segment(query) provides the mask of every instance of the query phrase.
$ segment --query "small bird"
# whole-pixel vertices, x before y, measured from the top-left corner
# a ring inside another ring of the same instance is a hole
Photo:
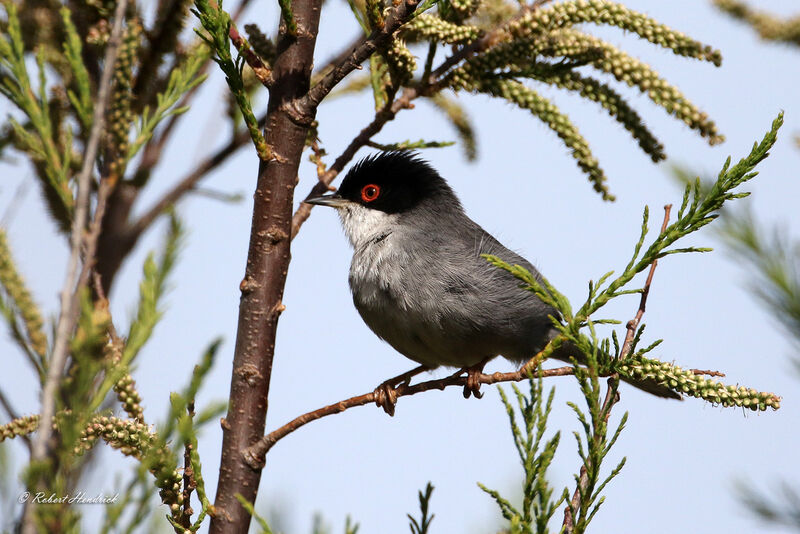
[[[466,369],[471,377],[481,372],[484,363],[499,355],[517,364],[527,362],[559,334],[549,316],[557,317],[559,313],[532,293],[520,288],[520,282],[509,273],[490,265],[481,254],[495,255],[510,264],[520,265],[541,281],[541,275],[529,262],[504,246],[467,216],[454,191],[432,166],[411,151],[393,151],[367,157],[352,167],[336,193],[307,199],[306,203],[335,207],[354,250],[349,273],[349,282],[355,306],[364,321],[373,332],[403,355],[424,366],[398,377],[407,379],[416,371],[445,366]],[[585,361],[585,356],[566,342],[551,354],[556,359]],[[678,394],[659,384],[636,382],[635,386],[662,397],[681,398]],[[478,385],[468,381],[464,396],[478,393]],[[393,403],[384,410],[393,414]]]

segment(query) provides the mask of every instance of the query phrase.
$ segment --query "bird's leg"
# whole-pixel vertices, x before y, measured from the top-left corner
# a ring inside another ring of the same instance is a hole
[[[395,389],[401,384],[408,384],[411,378],[423,372],[431,370],[433,368],[423,365],[418,366],[418,367],[382,382],[374,391],[376,405],[383,408],[386,413],[393,417],[397,397]]]
[[[492,357],[488,357],[473,366],[463,368],[461,372],[467,372],[466,382],[463,393],[465,399],[473,396],[479,399],[483,397],[483,395],[480,391],[480,384],[479,380],[485,366]]]

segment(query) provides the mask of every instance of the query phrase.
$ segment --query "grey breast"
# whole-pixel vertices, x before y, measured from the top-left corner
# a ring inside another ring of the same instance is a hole
[[[513,276],[488,264],[480,255],[484,253],[496,255],[511,263],[519,264],[538,275],[537,271],[524,259],[504,247],[467,217],[460,220],[437,219],[418,221],[413,226],[401,224],[387,236],[372,241],[354,252],[350,275],[355,305],[365,322],[375,333],[408,358],[431,367],[442,365],[457,367],[473,365],[486,358],[501,355],[513,361],[525,361],[545,344],[551,328],[547,315],[554,313],[531,293],[523,290]]]

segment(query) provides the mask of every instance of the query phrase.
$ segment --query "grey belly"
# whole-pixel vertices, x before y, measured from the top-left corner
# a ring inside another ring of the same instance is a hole
[[[455,367],[471,366],[488,357],[498,355],[485,343],[476,343],[475,335],[460,331],[457,325],[449,324],[439,308],[418,292],[405,291],[397,292],[383,285],[362,280],[358,291],[354,291],[353,296],[354,303],[362,318],[372,331],[406,357],[419,363],[433,368],[441,365]]]

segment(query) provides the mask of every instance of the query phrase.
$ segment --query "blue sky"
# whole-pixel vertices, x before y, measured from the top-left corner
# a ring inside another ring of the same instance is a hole
[[[674,163],[715,175],[728,155],[739,158],[762,136],[781,109],[787,120],[771,157],[759,167],[761,174],[745,188],[754,194],[745,201],[766,225],[781,225],[799,237],[800,155],[791,138],[800,131],[800,53],[785,46],[758,42],[752,31],[715,11],[707,2],[630,0],[624,3],[723,51],[723,67],[683,59],[615,29],[591,30],[650,64],[714,119],[728,140],[715,148],[631,89],[621,88],[665,146],[670,160],[655,166],[601,108],[555,89],[538,87],[572,117],[607,173],[616,203],[602,203],[555,135],[535,119],[501,101],[465,95],[459,97],[479,129],[479,161],[467,164],[458,146],[423,153],[456,190],[470,216],[509,247],[521,253],[574,302],[584,300],[588,281],[626,264],[639,231],[643,206],[649,205],[655,233],[665,203],[680,203],[681,191],[669,174]],[[728,256],[710,230],[690,238],[688,245],[719,247],[711,254],[669,257],[659,264],[648,303],[646,341],[664,338],[655,356],[686,366],[722,370],[729,381],[783,395],[781,411],[759,414],[719,408],[690,398],[681,403],[658,400],[624,387],[612,421],[629,411],[629,422],[608,462],[628,457],[623,473],[606,489],[607,500],[594,522],[593,532],[761,532],[761,528],[736,501],[732,483],[739,477],[773,489],[778,478],[797,480],[798,381],[788,361],[793,352],[777,322],[753,299],[749,273]],[[487,388],[483,400],[464,400],[457,389],[400,399],[394,419],[369,405],[311,424],[284,439],[269,453],[257,508],[279,510],[286,533],[309,532],[312,514],[318,510],[339,533],[348,514],[362,524],[361,532],[404,532],[407,512],[417,513],[417,492],[430,480],[436,487],[432,500],[433,532],[489,532],[500,524],[495,503],[475,486],[478,481],[509,496],[518,494],[522,475],[503,409],[493,388]],[[317,209],[295,240],[278,336],[267,425],[271,430],[305,411],[373,389],[379,382],[414,366],[367,330],[352,305],[346,279],[351,253],[333,210]],[[245,149],[205,181],[206,188],[244,194],[245,201],[231,206],[200,196],[188,197],[178,209],[190,232],[168,296],[165,317],[140,356],[135,374],[150,422],[164,417],[169,392],[181,387],[205,346],[218,334],[225,338],[214,369],[198,399],[198,405],[227,397],[241,279],[246,256],[256,157]],[[14,201],[17,184],[31,178],[28,167],[1,162],[0,211],[19,203],[7,230],[20,267],[48,314],[56,314],[57,293],[63,280],[66,248],[43,213],[36,188]],[[228,131],[219,73],[213,73],[138,209],[144,209],[186,171],[187,165],[225,142]],[[331,161],[372,117],[371,96],[341,98],[319,110],[320,137]],[[558,392],[549,428],[562,431],[562,443],[551,470],[554,486],[570,485],[580,463],[570,434],[578,426],[565,401],[581,399],[573,378],[549,380]],[[456,139],[455,133],[431,106],[420,102],[415,111],[404,111],[375,138],[380,142]],[[115,323],[124,331],[135,304],[143,257],[161,241],[162,225],[149,233],[125,266],[111,296]],[[3,335],[0,344],[8,372],[0,374],[0,386],[24,413],[38,411],[33,374]],[[345,6],[327,4],[316,52],[319,64],[358,32]],[[102,451],[102,466],[85,481],[87,493],[113,493],[130,462],[114,451]],[[208,425],[199,446],[209,493],[214,494],[221,434],[217,424]],[[271,28],[276,6],[256,3],[243,20]],[[604,315],[626,320],[634,314],[639,300],[633,297],[610,305]],[[316,179],[313,164],[302,162],[297,197],[304,197]],[[779,13],[791,13],[794,3],[784,0],[768,6]],[[510,370],[510,364],[497,360],[489,369]],[[25,456],[15,447],[17,462]]]

